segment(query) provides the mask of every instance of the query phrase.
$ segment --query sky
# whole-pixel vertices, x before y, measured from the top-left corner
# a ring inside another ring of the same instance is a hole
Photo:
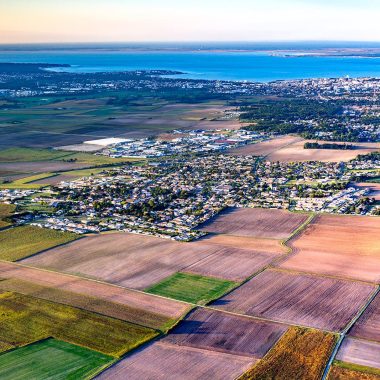
[[[0,0],[0,43],[77,42],[140,42],[163,41],[288,41],[305,40],[362,41],[380,41],[380,0]]]

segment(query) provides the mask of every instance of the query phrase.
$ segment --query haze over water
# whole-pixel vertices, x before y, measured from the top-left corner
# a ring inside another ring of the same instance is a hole
[[[257,51],[264,46],[257,45],[255,50],[242,52],[217,50],[161,50],[157,49],[135,50],[128,50],[110,47],[99,49],[94,49],[88,46],[80,49],[69,47],[30,48],[24,49],[20,46],[13,48],[0,47],[0,62],[46,63],[69,64],[73,67],[63,69],[64,71],[77,72],[95,72],[141,70],[172,70],[187,73],[179,77],[198,79],[242,80],[266,82],[276,80],[310,78],[349,77],[362,77],[367,76],[380,77],[380,57],[321,56],[307,55],[303,56],[283,54]],[[233,45],[228,45],[225,49],[231,49]],[[286,48],[285,44],[282,48]]]

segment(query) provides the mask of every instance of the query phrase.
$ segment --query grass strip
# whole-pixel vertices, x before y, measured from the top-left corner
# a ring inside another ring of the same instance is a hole
[[[234,287],[236,283],[230,281],[196,275],[185,273],[177,273],[146,289],[146,292],[171,298],[187,302],[201,304],[205,304],[210,301],[219,298],[228,291]]]

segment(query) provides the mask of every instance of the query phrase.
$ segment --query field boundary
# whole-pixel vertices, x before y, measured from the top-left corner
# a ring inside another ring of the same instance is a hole
[[[130,291],[131,292],[148,295],[180,303],[187,305],[193,305],[197,306],[197,305],[163,296],[147,293],[143,291],[107,282],[100,280],[82,276],[77,275],[70,273],[43,268],[28,265],[18,262],[12,262],[4,260],[0,260],[0,264],[2,262],[9,265],[13,265],[21,267],[54,274],[59,274],[70,277],[74,279],[80,279],[95,282],[100,284],[109,286]]]
[[[11,261],[1,260],[0,261],[11,263],[16,263],[22,265],[24,264],[19,263],[23,260],[31,258],[38,255],[46,252],[52,249],[59,248],[57,247],[62,247],[69,244],[80,240],[88,236],[87,234],[83,235],[77,235],[78,237],[77,239],[63,243],[43,250],[32,254],[29,256],[24,257],[15,261]],[[32,226],[32,225],[28,223],[26,224],[16,226],[12,226],[13,228],[17,227],[28,226]]]
[[[364,285],[368,285],[372,286],[376,288],[379,284],[376,282],[372,282],[353,278],[345,277],[329,274],[321,274],[313,272],[302,271],[290,268],[284,268],[276,266],[270,269],[280,272],[288,273],[293,274],[304,275],[322,278],[339,280],[344,281],[363,284]]]
[[[311,214],[307,220],[303,223],[294,231],[292,233],[287,239],[283,240],[273,239],[279,241],[281,245],[285,246],[288,252],[280,254],[272,260],[266,265],[241,282],[237,284],[237,286],[233,288],[229,291],[225,293],[223,297],[229,294],[235,290],[239,288],[268,269],[277,268],[277,263],[286,258],[292,253],[292,248],[286,245],[288,241],[296,235],[304,230],[314,218],[316,214]],[[205,306],[209,306],[212,301],[206,304]]]
[[[76,279],[86,280],[116,288],[121,289],[140,294],[142,294],[175,302],[183,304],[188,306],[188,310],[179,318],[178,323],[190,313],[194,308],[198,307],[242,317],[254,319],[259,321],[263,321],[291,326],[291,325],[303,327],[311,329],[316,329],[312,326],[303,326],[286,322],[260,317],[231,312],[224,310],[220,310],[213,306],[209,305],[212,301],[204,305],[200,305],[186,302],[167,297],[162,296],[148,293],[139,290],[121,286],[116,284],[109,283],[99,280],[92,279],[71,274],[63,272],[59,272],[47,269],[24,265],[19,263],[0,260],[2,262],[9,265],[13,265],[29,269],[38,270],[44,272],[55,274],[59,274],[67,276]],[[223,297],[242,285],[243,283],[226,293]],[[321,329],[319,330],[323,331],[336,334],[336,332],[328,330]],[[260,270],[258,274],[264,271],[265,269]],[[244,282],[247,282],[255,276],[253,277]]]
[[[368,299],[366,303],[351,320],[346,326],[343,331],[339,334],[339,338],[337,342],[326,366],[323,375],[322,380],[327,380],[327,376],[329,375],[331,368],[334,362],[340,348],[344,340],[351,329],[361,317],[365,312],[370,305],[374,300],[380,293],[380,286],[378,286]]]
[[[144,325],[140,323],[125,320],[112,316],[95,311],[84,308],[79,306],[75,306],[68,303],[61,302],[56,300],[51,300],[44,298],[39,297],[31,294],[25,294],[17,291],[9,290],[5,291],[8,292],[23,295],[23,296],[32,298],[36,300],[41,300],[47,302],[54,303],[60,305],[69,307],[100,316],[109,318],[123,322],[132,324],[153,330],[160,334],[164,333],[159,329]],[[102,300],[102,299],[94,296],[90,296],[98,300]],[[114,303],[118,305],[119,303],[113,301],[109,301]],[[0,282],[8,280],[6,279],[1,279]],[[72,293],[81,295],[81,293],[70,292]],[[54,290],[56,288],[50,287]],[[53,337],[51,338],[58,339]],[[59,291],[60,289],[56,289]],[[123,304],[119,305],[123,306]],[[68,292],[70,291],[65,291]]]

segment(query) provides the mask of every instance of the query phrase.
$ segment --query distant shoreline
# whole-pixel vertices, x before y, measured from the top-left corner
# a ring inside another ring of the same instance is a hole
[[[319,48],[313,49],[307,48],[303,49],[289,48],[267,49],[263,48],[215,47],[170,47],[140,46],[136,47],[98,46],[94,46],[90,45],[86,46],[44,45],[0,45],[0,52],[9,54],[13,53],[15,54],[23,52],[28,53],[55,52],[88,53],[153,53],[190,53],[194,54],[198,53],[233,54],[262,54],[277,57],[291,58],[306,57],[335,57],[358,58],[380,58],[380,48]]]

